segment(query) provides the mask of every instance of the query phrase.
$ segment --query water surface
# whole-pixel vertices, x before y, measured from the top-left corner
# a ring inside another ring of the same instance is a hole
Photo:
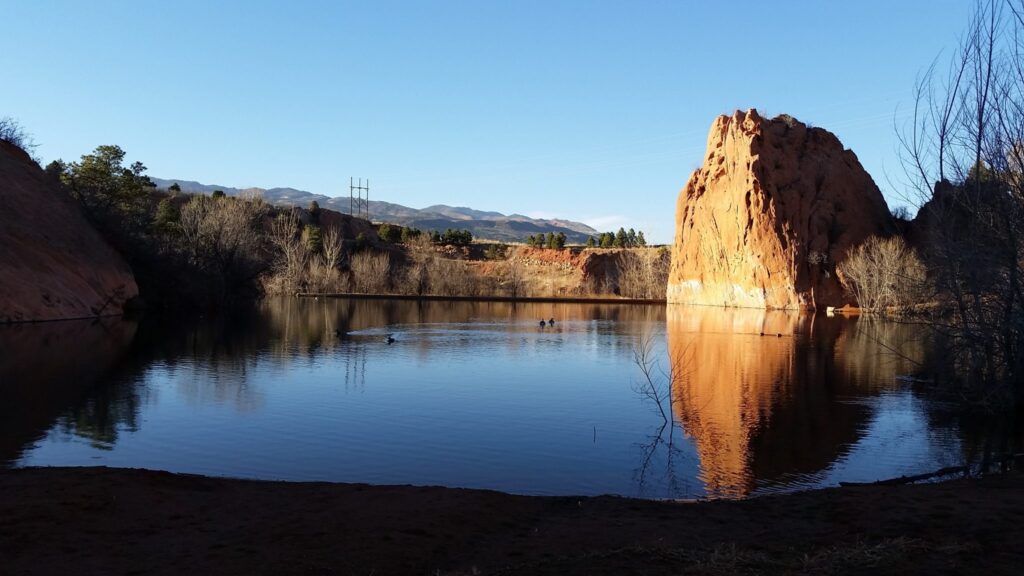
[[[311,480],[487,488],[522,494],[613,494],[648,497],[735,497],[877,479],[929,471],[974,457],[980,441],[927,396],[927,388],[905,379],[928,352],[924,337],[912,327],[873,321],[750,310],[624,305],[273,299],[252,312],[229,319],[201,319],[188,323],[108,321],[0,328],[0,461],[10,465],[108,465],[260,479]],[[670,391],[660,408],[649,393],[633,353],[646,345],[651,353],[653,390]],[[555,326],[539,327],[541,318],[556,318]]]

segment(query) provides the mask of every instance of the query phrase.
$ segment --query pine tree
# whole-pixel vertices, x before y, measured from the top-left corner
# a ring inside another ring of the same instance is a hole
[[[311,201],[308,209],[310,216],[311,222],[315,224],[319,224],[320,222],[321,209],[317,201]]]
[[[321,231],[319,227],[314,225],[305,225],[302,236],[303,240],[308,251],[313,254],[319,254],[322,250],[323,245]]]
[[[558,249],[564,249],[567,238],[565,234],[560,231],[555,238],[555,247]]]
[[[620,227],[619,231],[615,235],[613,243],[613,247],[617,248],[621,248],[626,247],[628,239],[627,234],[624,228]]]
[[[170,198],[164,198],[159,202],[154,220],[154,225],[157,231],[170,234],[177,231],[177,226],[180,220],[180,212],[177,206],[172,202]]]

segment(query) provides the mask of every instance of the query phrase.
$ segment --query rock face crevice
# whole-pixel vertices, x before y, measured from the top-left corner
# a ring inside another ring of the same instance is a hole
[[[676,231],[667,295],[669,303],[782,309],[820,308],[851,303],[836,273],[836,264],[844,259],[848,250],[870,236],[890,232],[892,219],[881,192],[850,150],[846,150],[836,136],[826,130],[809,127],[786,115],[768,121],[753,110],[718,117],[711,126],[703,166],[694,172],[679,196],[676,214]]]
[[[122,258],[88,222],[75,202],[60,189],[24,151],[0,141],[0,323],[70,319],[120,314],[127,300],[139,294],[132,271]]]

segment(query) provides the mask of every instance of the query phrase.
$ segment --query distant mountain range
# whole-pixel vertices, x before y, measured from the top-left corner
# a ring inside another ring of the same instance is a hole
[[[454,207],[440,204],[418,209],[388,202],[370,200],[369,205],[370,220],[377,222],[385,222],[427,230],[443,231],[448,228],[469,229],[475,238],[511,242],[524,242],[529,235],[549,232],[564,233],[569,243],[585,243],[588,237],[599,235],[598,231],[583,223],[560,219],[536,219],[519,214],[505,215],[498,212],[477,210],[465,207]],[[176,182],[183,192],[209,194],[218,189],[231,196],[246,193],[259,193],[267,202],[277,205],[306,207],[315,200],[321,207],[344,213],[350,213],[350,201],[348,197],[331,197],[291,188],[248,188],[242,189],[218,185],[208,185],[194,181],[154,178],[150,178],[159,188],[167,188]]]

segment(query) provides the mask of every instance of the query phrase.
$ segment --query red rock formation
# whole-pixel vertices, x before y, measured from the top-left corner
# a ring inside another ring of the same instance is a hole
[[[0,141],[0,323],[9,322],[54,320],[120,314],[126,300],[137,295],[138,291],[132,272],[126,263],[101,237],[85,218],[76,204],[54,184],[24,151]]]
[[[768,121],[752,110],[717,118],[711,128],[703,167],[695,171],[678,197],[675,240],[667,296],[670,303],[767,308],[819,308],[842,305],[851,302],[835,273],[835,264],[844,258],[848,250],[871,235],[885,233],[892,223],[884,198],[853,152],[845,149],[834,134],[819,128],[811,128],[785,115]]]

